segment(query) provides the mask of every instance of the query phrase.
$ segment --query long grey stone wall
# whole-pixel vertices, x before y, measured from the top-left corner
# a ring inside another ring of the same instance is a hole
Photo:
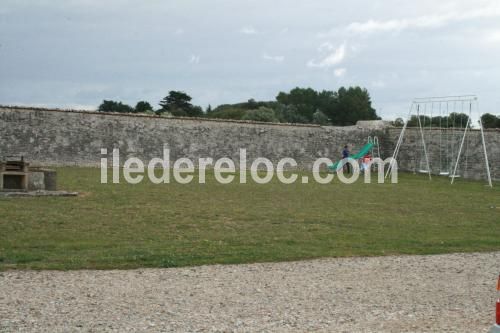
[[[0,158],[9,155],[23,155],[33,164],[43,166],[98,166],[101,158],[100,149],[105,148],[110,152],[119,147],[122,159],[134,156],[148,162],[153,157],[162,157],[163,146],[170,148],[172,160],[186,156],[196,162],[199,158],[210,157],[216,159],[227,156],[237,162],[240,147],[246,149],[249,162],[258,157],[266,157],[274,163],[284,157],[292,157],[297,161],[299,169],[311,169],[313,162],[320,157],[327,157],[335,161],[339,158],[344,144],[349,144],[354,153],[366,143],[368,136],[377,135],[380,139],[383,158],[391,156],[401,129],[389,128],[378,130],[356,126],[342,127],[256,123],[236,121],[220,121],[186,118],[170,118],[77,111],[52,110],[15,107],[0,107]],[[425,135],[430,154],[432,172],[436,174],[449,170],[452,159],[456,158],[461,133],[441,130],[426,131]],[[466,178],[484,178],[484,160],[479,131],[472,131],[467,140],[458,172]],[[412,171],[425,169],[419,132],[415,129],[408,129],[397,161],[402,169]],[[500,131],[486,131],[485,134],[493,179],[500,179]]]
[[[366,143],[367,137],[378,133],[369,129],[361,129],[355,126],[347,127],[338,127],[304,126],[226,121],[218,121],[187,118],[166,118],[151,116],[139,116],[91,112],[14,108],[2,107],[0,111],[0,156],[11,155],[23,155],[34,164],[43,165],[52,165],[99,166],[102,148],[106,148],[110,154],[113,148],[120,148],[121,160],[132,156],[147,161],[154,157],[162,157],[164,145],[170,149],[172,161],[181,157],[187,157],[197,162],[198,158],[210,157],[214,159],[228,157],[238,162],[240,148],[246,149],[249,163],[257,157],[265,157],[275,163],[284,157],[292,157],[297,161],[299,169],[311,169],[313,161],[320,157],[327,157],[335,160],[339,158],[344,144],[349,144],[356,150]]]

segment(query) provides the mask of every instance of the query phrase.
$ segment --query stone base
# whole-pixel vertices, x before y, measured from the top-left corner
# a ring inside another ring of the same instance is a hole
[[[57,186],[56,182],[57,174],[55,170],[46,169],[42,168],[30,168],[29,172],[28,183],[28,190],[31,191],[43,190],[50,191],[57,191]]]

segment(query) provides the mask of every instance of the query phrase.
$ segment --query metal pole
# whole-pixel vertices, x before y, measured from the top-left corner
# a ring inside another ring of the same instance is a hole
[[[401,145],[403,140],[404,134],[411,116],[413,107],[414,106],[414,102],[412,102],[410,106],[408,115],[400,134],[394,151],[392,157],[392,159],[390,163],[385,176],[386,179],[391,172],[392,172],[392,168],[394,163],[394,160],[397,158],[399,151]]]
[[[385,177],[386,179],[391,172],[392,172],[392,168],[394,163],[395,158],[396,159],[399,152],[399,149],[402,143],[402,140],[407,126],[408,120],[404,125],[400,134],[394,151],[392,156],[392,160],[390,161],[389,166],[386,173]]]
[[[461,142],[457,157],[457,159],[455,165],[454,170],[451,181],[451,184],[453,184],[456,174],[457,169],[461,154],[465,139],[465,138],[470,121],[470,117],[468,117],[468,120],[465,127],[463,136]]]
[[[380,149],[378,136],[374,136],[374,145],[376,145],[377,155],[378,158],[380,158]]]
[[[479,117],[479,123],[482,140],[483,149],[485,158],[486,169],[487,171],[488,183],[490,187],[493,187],[490,170],[488,158],[487,153],[485,140],[483,127],[481,117]],[[477,108],[479,108],[478,106],[477,104]]]
[[[425,156],[426,160],[427,169],[429,177],[429,180],[432,180],[431,173],[428,156],[427,154],[427,150],[425,142],[424,135],[422,128],[420,117],[419,115],[418,118],[419,128],[423,145],[424,151]]]

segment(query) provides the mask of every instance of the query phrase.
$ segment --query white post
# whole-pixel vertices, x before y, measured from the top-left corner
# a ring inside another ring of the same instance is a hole
[[[397,157],[399,152],[400,147],[402,144],[403,139],[405,131],[407,127],[407,125],[410,120],[414,103],[413,101],[410,106],[409,112],[406,120],[400,134],[394,151],[392,157],[391,161],[389,165],[386,173],[385,178],[389,177],[388,176],[392,171],[393,164]]]
[[[426,159],[426,164],[429,177],[429,181],[430,180],[432,179],[431,174],[430,166],[427,152],[425,140],[424,135],[421,124],[420,115],[417,116],[418,120],[419,128],[423,145],[425,157]]]
[[[479,118],[479,122],[482,140],[483,149],[484,153],[486,168],[487,172],[488,182],[490,187],[493,187],[491,177],[489,163],[487,153],[485,140],[482,122],[481,118]]]
[[[456,174],[457,169],[461,154],[462,150],[465,140],[465,138],[470,121],[470,115],[466,124],[466,125],[459,149],[456,162],[455,165],[451,181],[451,184],[453,184]]]

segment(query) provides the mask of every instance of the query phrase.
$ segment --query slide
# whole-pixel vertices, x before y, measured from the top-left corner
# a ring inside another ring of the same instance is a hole
[[[358,159],[362,158],[371,151],[372,147],[373,147],[373,143],[369,143],[364,146],[361,149],[358,153],[350,156],[350,157],[354,159]],[[328,169],[335,171],[337,171],[341,161],[337,161],[337,162],[329,166],[328,165]]]

